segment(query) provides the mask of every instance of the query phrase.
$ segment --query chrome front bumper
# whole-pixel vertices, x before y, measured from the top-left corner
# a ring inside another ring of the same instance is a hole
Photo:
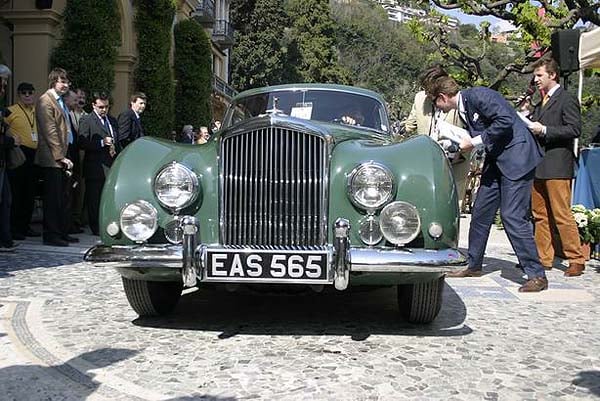
[[[335,237],[329,262],[328,282],[340,290],[346,289],[350,280],[350,273],[357,272],[382,273],[445,273],[463,268],[467,261],[464,255],[455,249],[428,250],[424,249],[409,249],[353,248],[349,246],[348,235],[349,224],[345,219],[337,219],[335,227]],[[173,269],[181,269],[184,285],[188,287],[195,286],[198,281],[205,281],[203,255],[207,248],[214,248],[209,245],[195,243],[196,231],[190,228],[195,222],[190,219],[188,230],[184,229],[184,240],[182,245],[147,245],[113,246],[98,245],[88,250],[84,257],[85,260],[99,266],[121,268],[146,268],[159,267]],[[233,282],[230,278],[225,282]]]

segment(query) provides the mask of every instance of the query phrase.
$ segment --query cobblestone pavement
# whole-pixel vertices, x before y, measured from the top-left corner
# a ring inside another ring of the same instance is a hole
[[[549,274],[550,290],[537,294],[519,294],[520,272],[514,268],[515,258],[502,231],[495,231],[489,243],[484,278],[447,279],[443,308],[436,322],[424,327],[409,325],[398,317],[394,288],[366,291],[309,293],[292,295],[276,294],[227,293],[212,289],[203,289],[184,295],[174,315],[164,319],[139,319],[127,304],[118,274],[114,270],[97,268],[82,262],[82,252],[93,243],[93,237],[81,235],[81,245],[60,250],[42,246],[39,241],[25,240],[14,255],[0,254],[0,400],[421,400],[511,400],[600,399],[600,263],[591,261],[583,277],[563,278],[559,260]]]

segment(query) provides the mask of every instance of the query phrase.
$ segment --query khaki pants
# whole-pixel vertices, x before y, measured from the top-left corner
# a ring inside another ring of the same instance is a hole
[[[535,241],[542,266],[552,266],[555,254],[555,250],[552,243],[552,230],[555,225],[561,240],[564,256],[572,263],[585,264],[585,258],[582,253],[578,230],[571,212],[571,179],[551,179],[547,180],[535,179],[532,194],[532,210],[535,223]]]

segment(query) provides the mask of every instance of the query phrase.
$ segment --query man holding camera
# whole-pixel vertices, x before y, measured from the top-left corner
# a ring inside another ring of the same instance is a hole
[[[74,141],[68,118],[68,109],[63,97],[69,90],[70,81],[67,72],[61,68],[54,68],[49,75],[49,89],[36,101],[35,112],[38,134],[38,147],[34,162],[42,168],[42,176],[44,180],[43,191],[43,241],[46,245],[66,247],[71,242],[78,242],[77,238],[68,235],[70,212],[68,206],[68,179],[73,167],[73,162],[67,157],[68,145]]]

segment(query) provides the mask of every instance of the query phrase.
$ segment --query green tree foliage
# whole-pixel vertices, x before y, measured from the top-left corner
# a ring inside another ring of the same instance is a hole
[[[199,24],[192,20],[186,20],[177,24],[174,31],[175,43],[175,75],[177,82],[175,103],[176,117],[176,128],[179,132],[183,125],[190,124],[196,127],[207,126],[211,120],[211,102],[212,84],[211,51],[209,39],[204,30]]]
[[[138,36],[138,49],[139,55],[137,68],[135,72],[135,83],[136,89],[145,93],[148,98],[148,103],[145,111],[142,115],[143,122],[146,132],[154,136],[169,136],[174,126],[174,84],[169,59],[171,48],[171,31],[176,9],[176,0],[137,0],[135,4],[137,9],[135,24]]]
[[[572,29],[579,23],[600,25],[600,1],[573,1],[559,0],[552,2],[543,1],[540,3],[524,2],[520,0],[509,0],[502,2],[483,0],[431,0],[435,5],[446,10],[462,9],[463,13],[480,16],[493,16],[512,23],[516,28],[510,45],[501,47],[487,45],[485,54],[474,61],[478,65],[477,76],[467,80],[471,83],[485,84],[500,91],[508,97],[516,96],[525,89],[533,71],[533,65],[544,51],[549,50],[551,33],[558,29]],[[436,43],[439,51],[448,64],[458,65],[465,71],[473,68],[467,67],[469,60],[463,56],[468,53],[460,50],[477,48],[473,45],[466,46],[449,38],[447,30],[437,27],[429,28],[422,26],[415,30],[417,36]],[[597,78],[585,77],[583,85],[582,118],[583,124],[581,144],[588,144],[600,114]],[[489,38],[485,34],[480,44],[485,44]],[[569,90],[575,93],[575,88],[569,85]],[[429,1],[420,0],[422,4]]]
[[[242,12],[238,11],[237,14],[244,17],[234,23],[238,27],[235,33],[235,47],[231,58],[232,72],[232,84],[240,90],[283,83],[287,81],[286,68],[290,68],[284,30],[289,22],[283,6],[283,0],[257,0],[249,18]]]
[[[389,20],[385,11],[377,4],[370,2],[356,2],[349,5],[338,5],[333,11],[333,17],[336,23],[336,41],[340,56],[340,63],[349,70],[354,85],[371,89],[383,94],[388,103],[393,118],[400,119],[408,114],[415,94],[417,77],[426,66],[441,61],[440,57],[435,55],[432,48],[415,41],[406,25],[395,23]]]
[[[297,43],[299,62],[298,69],[303,82],[314,82],[348,84],[352,82],[349,71],[338,62],[338,55],[334,39],[335,23],[331,16],[328,0],[289,0],[287,6],[288,14],[291,21],[291,34]]]
[[[117,54],[117,49],[120,43],[120,17],[116,0],[97,1],[93,0],[68,0],[65,7],[62,31],[62,39],[51,55],[50,63],[52,68],[59,67],[67,70],[73,82],[73,86],[91,92],[97,91],[110,93],[114,86],[114,70]]]

